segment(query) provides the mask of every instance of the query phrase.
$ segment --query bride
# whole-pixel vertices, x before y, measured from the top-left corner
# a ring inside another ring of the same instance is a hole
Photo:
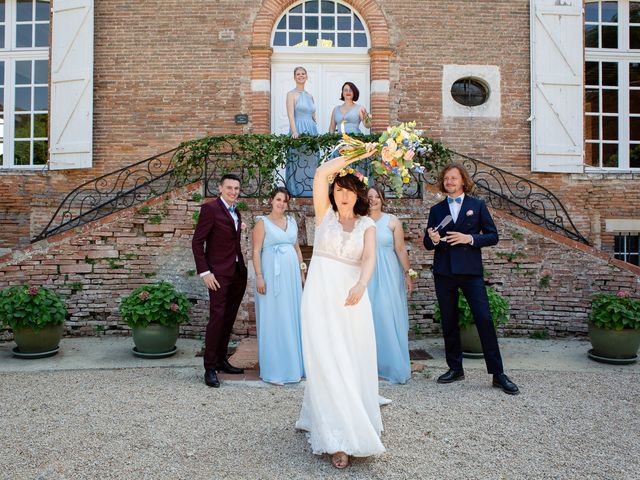
[[[296,428],[308,431],[308,439],[314,454],[330,453],[334,467],[342,469],[348,466],[350,456],[364,457],[385,452],[380,437],[382,425],[379,403],[375,336],[371,308],[366,288],[375,268],[375,223],[366,215],[368,210],[367,189],[360,172],[348,173],[343,169],[356,160],[372,155],[374,151],[370,151],[350,161],[343,157],[332,159],[318,167],[313,182],[313,200],[316,219],[314,250],[302,299],[302,342],[306,382],[303,404]],[[330,185],[329,177],[336,179]]]

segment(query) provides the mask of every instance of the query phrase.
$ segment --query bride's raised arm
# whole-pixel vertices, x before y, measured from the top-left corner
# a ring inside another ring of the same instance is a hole
[[[327,161],[322,164],[317,168],[313,181],[313,198],[314,210],[316,218],[316,224],[319,224],[330,205],[329,192],[329,182],[328,177],[337,173],[344,168],[357,161],[371,156],[376,152],[375,145],[371,144],[367,144],[368,151],[363,154],[350,159],[344,156],[337,157]]]

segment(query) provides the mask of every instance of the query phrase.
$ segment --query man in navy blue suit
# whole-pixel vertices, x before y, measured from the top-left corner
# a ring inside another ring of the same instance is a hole
[[[465,379],[462,364],[462,352],[458,322],[458,302],[459,288],[463,292],[472,312],[480,337],[488,373],[493,375],[493,385],[509,394],[519,394],[518,387],[507,376],[504,371],[496,333],[489,308],[489,303],[484,282],[481,248],[498,244],[498,231],[484,201],[467,195],[473,188],[473,180],[461,164],[451,163],[439,174],[438,185],[440,190],[447,194],[447,198],[430,209],[424,245],[427,250],[435,250],[433,268],[436,295],[441,313],[441,322],[445,344],[446,358],[449,370],[438,378],[437,383],[448,383]]]

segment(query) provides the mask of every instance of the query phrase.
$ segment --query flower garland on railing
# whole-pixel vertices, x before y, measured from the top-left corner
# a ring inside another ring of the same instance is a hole
[[[287,154],[292,150],[322,153],[318,156],[320,160],[330,154],[336,145],[343,137],[338,134],[327,134],[316,136],[302,135],[295,139],[287,135],[251,134],[231,134],[229,135],[211,136],[182,143],[174,156],[174,174],[188,176],[195,170],[202,169],[206,162],[218,156],[227,155],[226,163],[218,168],[220,174],[241,171],[245,173],[243,181],[250,181],[257,178],[275,181],[276,171],[284,167],[287,161]],[[425,138],[421,138],[422,145],[426,147],[416,154],[415,160],[429,173],[436,171],[450,159],[450,152],[441,143]],[[379,141],[380,135],[353,135],[350,137],[363,142],[374,142]],[[386,183],[378,172],[373,172],[374,179],[380,183]],[[268,196],[268,186],[259,194]],[[270,183],[266,180],[265,185]]]

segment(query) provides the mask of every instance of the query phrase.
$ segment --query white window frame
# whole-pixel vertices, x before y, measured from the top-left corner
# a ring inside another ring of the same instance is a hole
[[[618,49],[600,48],[585,48],[585,63],[590,61],[599,62],[613,62],[618,63],[618,167],[604,167],[585,165],[585,173],[601,173],[605,172],[616,173],[635,173],[640,172],[640,168],[630,168],[629,148],[633,144],[640,144],[639,141],[630,141],[629,69],[629,63],[640,63],[640,50],[628,48],[629,42],[629,0],[618,0],[618,24],[605,23],[600,25],[618,25]],[[585,148],[588,143],[603,143],[602,137],[596,142],[585,142]],[[600,164],[603,158],[599,158]]]
[[[14,159],[15,87],[15,62],[21,60],[49,60],[49,47],[16,48],[15,35],[17,4],[16,0],[7,0],[5,4],[5,49],[0,49],[0,60],[5,62],[5,73],[4,84],[5,94],[4,98],[5,102],[3,115],[4,119],[4,129],[2,141],[3,145],[3,163],[0,167],[0,170],[41,170],[47,168],[47,164],[41,165],[15,165]],[[51,117],[50,109],[48,109],[49,121]]]
[[[614,257],[622,261],[624,261],[633,265],[639,265],[640,263],[640,256],[638,251],[630,251],[628,247],[628,243],[629,237],[633,237],[640,236],[640,232],[634,231],[636,232],[615,232],[614,237],[622,237],[622,241],[624,245],[622,251],[616,250],[616,243],[614,239],[614,252],[613,250]],[[630,262],[630,257],[635,257],[639,262],[637,263]]]
[[[292,9],[306,2],[306,0],[302,0],[291,5],[278,17],[271,35],[271,43],[274,53],[282,53],[293,52],[315,54],[332,53],[367,54],[371,44],[371,36],[366,23],[362,15],[351,5],[341,1],[335,0],[331,0],[333,3],[342,5],[350,10],[352,16],[357,16],[360,20],[365,30],[361,31],[352,29],[348,31],[339,31],[342,33],[365,33],[367,41],[367,47],[340,47],[336,46],[332,47],[303,46],[299,47],[293,46],[274,46],[275,36],[277,32],[289,32],[288,27],[281,31],[277,27],[283,17],[287,16]],[[306,31],[303,24],[302,30],[293,30],[295,33],[300,32],[303,36]],[[336,18],[335,33],[338,34],[337,25],[337,18]],[[340,15],[335,13],[336,17]],[[320,27],[319,31],[323,31]]]

